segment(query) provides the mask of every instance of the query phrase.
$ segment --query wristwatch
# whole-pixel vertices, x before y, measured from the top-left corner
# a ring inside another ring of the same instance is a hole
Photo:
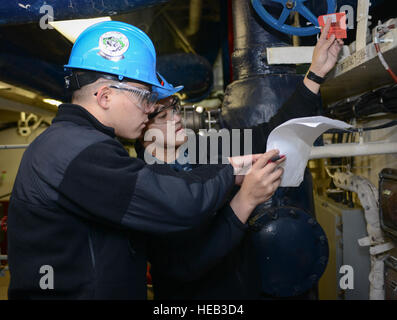
[[[326,79],[317,75],[311,71],[308,71],[307,76],[307,78],[317,83],[318,84],[322,84],[325,80]]]

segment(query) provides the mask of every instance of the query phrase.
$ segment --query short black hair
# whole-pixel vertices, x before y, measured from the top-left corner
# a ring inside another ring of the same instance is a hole
[[[71,74],[65,77],[65,87],[71,92],[81,89],[83,86],[91,84],[98,80],[98,79],[103,78],[116,81],[120,81],[118,76],[110,74],[94,71],[79,69],[74,69]]]

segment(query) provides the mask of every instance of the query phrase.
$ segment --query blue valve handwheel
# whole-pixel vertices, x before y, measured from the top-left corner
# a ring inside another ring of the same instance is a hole
[[[261,17],[261,19],[275,29],[282,32],[293,35],[302,36],[308,36],[316,34],[322,31],[317,27],[319,26],[317,18],[303,3],[308,0],[271,0],[271,1],[279,3],[283,5],[283,9],[281,14],[278,19],[274,18],[262,5],[261,0],[251,0],[252,5],[257,14]],[[285,24],[284,24],[288,17],[291,11],[295,11],[304,17],[313,24],[313,26],[305,27],[295,27]],[[336,9],[336,0],[327,0],[327,14],[334,13]]]

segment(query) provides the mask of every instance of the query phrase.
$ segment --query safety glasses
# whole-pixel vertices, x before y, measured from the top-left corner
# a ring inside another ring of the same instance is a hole
[[[166,123],[166,122],[174,119],[175,114],[179,115],[181,112],[181,107],[179,98],[176,96],[172,96],[172,98],[166,103],[168,104],[158,104],[158,108],[156,112],[151,113],[148,115],[148,119],[154,121],[154,123],[161,124]],[[170,110],[166,112],[164,112],[166,110]]]
[[[148,90],[135,87],[122,83],[115,84],[109,85],[109,88],[120,90],[131,100],[145,113],[149,113],[155,105],[158,97],[158,93],[148,91]],[[98,92],[94,94],[96,96]]]
[[[151,92],[147,90],[134,87],[121,83],[115,85],[111,85],[108,87],[115,89],[122,90],[132,101],[136,103],[141,110],[146,113],[150,112],[155,105],[157,101],[158,95],[156,92]]]

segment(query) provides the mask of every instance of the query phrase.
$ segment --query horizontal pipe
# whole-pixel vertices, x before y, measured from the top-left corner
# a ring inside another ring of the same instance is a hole
[[[0,150],[3,149],[23,149],[28,147],[30,145],[28,144],[22,144],[18,145],[0,145]]]
[[[357,143],[335,144],[318,147],[313,147],[310,154],[309,159],[334,158],[346,157],[371,155],[388,154],[397,153],[397,142],[372,142],[370,143]]]
[[[39,23],[40,19],[47,19],[45,16],[53,14],[53,20],[57,21],[61,20],[80,19],[118,15],[128,13],[135,10],[162,4],[170,0],[114,0],[110,1],[98,0],[66,0],[48,1],[48,5],[43,1],[3,1],[0,1],[0,25],[10,24],[9,25],[32,23]],[[48,11],[50,6],[53,12]]]

